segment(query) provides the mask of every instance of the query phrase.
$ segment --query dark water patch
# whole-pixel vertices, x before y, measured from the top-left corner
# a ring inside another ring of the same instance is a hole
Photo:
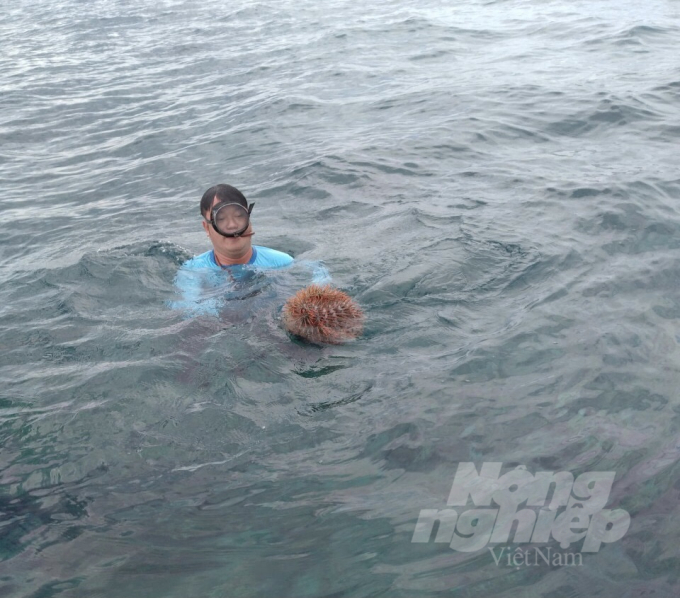
[[[488,144],[502,143],[522,141],[530,141],[534,143],[543,143],[548,141],[549,137],[543,134],[543,132],[532,127],[496,121],[489,124],[487,120],[487,123],[476,136],[477,141]]]
[[[536,307],[565,299],[570,293],[576,284],[575,279],[565,284],[558,282],[554,284],[547,285],[543,285],[543,290],[540,297],[531,306]],[[572,272],[575,270],[583,268],[586,262],[585,258],[583,254],[572,249],[567,255],[563,256],[556,261],[551,259],[552,266],[561,272]]]
[[[595,236],[600,235],[604,232],[635,232],[644,227],[649,221],[640,207],[634,203],[630,202],[619,202],[607,210],[597,209],[597,216],[581,223],[581,228],[585,231]],[[596,196],[600,194],[596,189],[591,196]],[[604,191],[603,194],[607,195],[611,194],[611,191]]]
[[[44,353],[60,354],[67,359],[70,349],[64,345],[78,326],[94,322],[109,323],[113,320],[125,321],[131,325],[136,316],[138,326],[144,310],[150,310],[149,315],[162,319],[166,317],[163,301],[174,294],[172,283],[178,265],[188,256],[184,251],[170,244],[143,245],[85,255],[75,265],[49,270],[41,270],[24,275],[15,281],[23,285],[8,289],[7,300],[12,300],[16,293],[30,289],[31,294],[40,299],[39,304],[25,303],[21,311],[22,325],[10,325],[4,336],[4,342],[12,346],[23,347],[38,344]],[[82,328],[82,338],[91,338],[92,330]],[[46,325],[59,332],[55,334],[42,330]],[[61,339],[52,345],[50,338]]]
[[[391,578],[390,574],[369,575],[376,549],[392,528],[386,520],[380,521],[370,530],[365,530],[360,544],[347,554],[337,574],[330,577],[324,571],[334,552],[327,543],[342,543],[349,538],[355,538],[362,522],[351,515],[331,512],[315,518],[313,507],[288,499],[265,505],[272,497],[272,488],[265,487],[256,499],[257,503],[243,506],[239,503],[216,519],[215,514],[208,512],[200,515],[201,526],[188,530],[181,525],[173,525],[175,535],[164,534],[161,538],[150,536],[138,539],[128,547],[136,556],[113,572],[116,597],[130,594],[139,583],[148,583],[149,579],[168,596],[178,596],[190,591],[201,593],[217,591],[235,596],[262,595],[304,596],[325,595],[372,595]],[[277,520],[285,507],[285,517],[298,531],[285,532],[281,525],[251,529],[250,517],[260,507]],[[197,535],[198,546],[191,554],[178,542],[189,530]],[[184,571],[184,576],[169,574],[164,565],[183,562],[194,567],[196,571]],[[279,487],[287,498],[303,489],[299,484],[281,483]],[[256,576],[265,562],[267,569],[286,580],[274,583],[271,577]],[[324,490],[314,478],[307,478],[306,488]],[[310,527],[299,526],[311,517],[316,522]],[[184,519],[180,510],[175,521]],[[288,547],[285,555],[280,553],[282,547]],[[153,544],[165,547],[153,549]],[[204,559],[204,553],[213,555]]]
[[[444,58],[455,61],[455,57],[452,56],[453,52],[450,50],[445,50],[441,50],[433,51],[432,52],[420,53],[413,55],[408,58],[409,61],[416,62],[441,59]]]
[[[657,134],[651,137],[652,140],[657,141],[664,143],[670,143],[670,140],[677,138],[680,134],[680,125],[670,125],[660,124],[655,126],[654,126],[653,130],[657,132]]]
[[[595,197],[601,194],[611,194],[611,189],[605,189],[601,190],[597,189],[584,187],[577,189],[572,192],[570,197],[573,199],[578,199],[586,197]]]
[[[616,241],[603,245],[603,249],[611,255],[622,253],[632,255],[640,254],[662,250],[677,249],[680,245],[680,223],[650,223],[636,230],[633,234],[629,234],[625,240]],[[616,216],[614,221],[617,221]]]
[[[676,320],[680,319],[680,299],[676,300],[672,300],[673,305],[656,305],[652,306],[652,310],[660,317],[664,319],[671,320]]]
[[[663,39],[676,32],[673,28],[645,25],[637,25],[626,29],[618,33],[608,37],[606,41],[609,43],[620,46],[628,46],[645,45],[648,43],[658,43],[659,40]]]
[[[630,50],[637,53],[650,53],[656,48],[660,48],[671,42],[673,34],[677,33],[677,29],[668,27],[638,24],[612,31],[613,27],[607,28],[601,27],[598,33],[589,35],[583,44],[587,52],[604,51],[612,51],[618,48]]]
[[[450,371],[450,376],[463,377],[469,381],[475,381],[479,382],[512,377],[516,373],[528,373],[532,371],[546,371],[556,361],[564,357],[566,351],[560,347],[540,348],[528,346],[521,347],[521,340],[518,344],[517,338],[512,340],[507,346],[495,351],[483,349],[477,349],[472,355],[468,355],[462,362]]]
[[[160,293],[169,291],[175,274],[179,266],[191,256],[182,249],[167,242],[150,245],[145,244],[118,248],[86,255],[77,264],[62,269],[46,271],[37,279],[49,287],[60,289],[73,312],[85,317],[100,313],[102,309],[129,306],[131,296],[135,297],[134,302],[135,306],[150,305],[158,305]]]
[[[658,251],[666,251],[676,248],[680,224],[673,208],[662,199],[665,194],[658,183],[649,184],[639,181],[617,189],[591,189],[575,191],[583,197],[593,198],[590,213],[587,218],[580,217],[576,221],[576,228],[592,237],[609,255],[624,254],[640,254]]]
[[[370,163],[364,162],[351,162],[352,166],[362,169],[369,172],[382,173],[392,175],[398,175],[406,177],[412,177],[416,176],[425,177],[433,176],[432,173],[424,172],[419,172],[416,165],[407,166],[406,164],[398,165],[390,163],[386,160],[382,160],[382,161]]]
[[[372,385],[368,385],[365,389],[337,399],[324,400],[323,402],[312,402],[304,410],[312,413],[316,413],[354,403],[363,399],[365,394],[372,388]],[[331,373],[328,371],[324,371],[323,374]],[[315,378],[320,377],[316,375]],[[303,411],[301,414],[305,414]],[[335,369],[340,369],[336,367]]]
[[[421,250],[421,257],[430,256],[423,262],[400,267],[393,273],[379,276],[378,280],[357,296],[358,300],[370,309],[369,336],[374,328],[382,329],[384,334],[396,335],[398,345],[411,354],[420,354],[426,346],[443,348],[451,334],[467,338],[473,338],[478,325],[504,328],[514,325],[522,319],[522,309],[515,305],[495,311],[500,297],[518,297],[520,302],[526,286],[541,283],[549,269],[546,262],[541,262],[536,252],[513,244],[474,238],[473,233],[466,231],[461,237],[453,238],[445,237]],[[449,225],[458,221],[457,217],[439,215],[418,210],[418,216],[430,231],[447,230]],[[488,311],[483,315],[477,311],[480,305],[488,305]],[[442,336],[441,324],[448,334]],[[437,314],[428,314],[433,309]],[[541,266],[533,268],[539,262]]]
[[[290,185],[290,195],[298,200],[303,200],[311,202],[316,202],[332,198],[330,193],[322,188],[320,188],[314,184],[302,184],[298,182]]]
[[[301,370],[296,371],[297,374],[304,378],[316,378],[330,374],[338,370],[344,369],[350,366],[339,364],[331,364],[327,365],[314,366]]]
[[[115,389],[115,378],[123,373],[141,383],[154,369],[162,377],[161,356],[172,354],[172,339],[177,331],[163,302],[174,295],[172,280],[179,264],[186,255],[175,246],[159,244],[144,245],[85,255],[77,264],[63,268],[37,271],[25,277],[24,290],[31,288],[37,303],[26,304],[18,311],[22,320],[7,323],[1,341],[13,349],[7,352],[3,360],[2,377],[17,396],[59,402],[58,396],[65,390],[98,379],[103,388]]]
[[[675,105],[680,99],[680,81],[673,81],[663,85],[658,85],[652,88],[653,95],[652,96],[652,100],[657,102],[661,105],[664,105],[668,107]]]
[[[632,409],[633,410],[645,411],[652,409],[660,411],[664,409],[668,403],[668,399],[660,395],[654,393],[650,393],[647,389],[638,387],[630,390],[625,389],[618,385],[614,388],[603,392],[591,398],[582,398],[574,402],[570,407],[577,411],[586,408],[591,408],[599,410],[605,410],[609,413],[618,413],[624,410]],[[596,389],[595,382],[585,388]]]
[[[443,463],[445,463],[445,459],[436,453],[429,447],[420,446],[412,447],[402,445],[386,450],[383,455],[384,461],[384,467],[387,469],[398,469],[407,471],[426,472],[430,472],[434,470]]]
[[[454,213],[433,213],[423,209],[413,208],[412,213],[417,222],[428,228],[448,233],[459,228],[463,218],[458,214]],[[454,209],[460,207],[455,205]]]
[[[379,214],[381,210],[375,206],[356,201],[351,201],[347,203],[323,210],[317,212],[316,216],[325,220],[330,219],[334,219],[342,221],[348,226],[352,226],[352,223],[362,218],[374,218]]]
[[[490,240],[476,239],[469,233],[464,233],[463,241],[468,255],[463,265],[463,275],[466,280],[465,288],[477,298],[484,294],[497,292],[503,289],[509,288],[527,274],[541,261],[539,255],[535,249],[517,244]]]
[[[400,424],[390,429],[383,431],[368,438],[362,453],[361,457],[370,457],[377,458],[391,443],[405,435],[413,439],[417,438],[418,431],[416,426],[412,424]]]
[[[69,493],[68,489],[58,487],[32,493],[0,494],[0,520],[3,524],[0,528],[0,560],[5,561],[10,560],[23,552],[28,544],[36,542],[38,552],[54,544],[69,542],[77,538],[83,531],[82,525],[73,525],[74,521],[87,519],[87,501],[78,498]]]
[[[637,486],[635,492],[619,499],[621,507],[629,511],[632,516],[640,516],[646,512],[657,514],[664,509],[664,494],[670,494],[677,497],[677,490],[676,486],[680,465],[677,459],[670,459],[671,455],[667,451],[665,454],[657,455],[650,457],[648,453],[631,471],[636,473],[638,477],[629,476],[622,481],[623,485],[633,483]],[[661,462],[654,464],[654,459]]]
[[[481,443],[488,448],[501,445],[504,438],[516,440],[543,427],[548,425],[548,420],[539,414],[528,414],[515,419],[508,419],[501,425],[487,426]]]
[[[634,180],[607,185],[573,187],[568,185],[560,189],[552,187],[545,189],[548,193],[562,199],[579,199],[598,198],[598,201],[589,202],[603,213],[605,206],[611,206],[612,210],[620,210],[628,214],[639,213],[642,219],[642,214],[655,215],[663,214],[664,218],[676,218],[676,212],[672,207],[664,205],[663,200],[673,197],[676,190],[676,181],[663,181],[651,177],[643,180]],[[594,218],[578,221],[579,227],[585,230],[597,230],[599,222]]]
[[[547,124],[546,128],[547,134],[572,137],[589,136],[602,133],[603,131],[612,127],[620,127],[632,125],[639,123],[650,123],[657,122],[665,117],[663,111],[639,97],[630,96],[626,97],[613,96],[598,99],[596,104],[564,118],[558,121]]]

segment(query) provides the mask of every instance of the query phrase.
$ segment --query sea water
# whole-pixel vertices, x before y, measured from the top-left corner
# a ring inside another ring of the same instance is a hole
[[[668,0],[524,1],[289,2],[7,0],[0,23],[0,592],[7,597],[366,596],[668,596],[678,594],[680,514],[680,231],[678,149],[680,130],[680,4]],[[490,544],[468,553],[431,538],[413,542],[421,511],[447,509],[453,480],[464,463],[502,463],[501,473],[616,473],[605,508],[627,512],[631,525],[621,538],[585,553],[582,539],[563,550],[557,541]],[[202,191],[219,182],[235,185],[255,204],[253,242],[290,253],[299,260],[323,260],[339,288],[359,302],[367,315],[364,337],[344,346],[318,347],[288,337],[279,324],[284,300],[308,282],[304,268],[269,274],[229,296],[219,316],[190,317],[167,306],[178,298],[172,280],[185,259],[209,249],[197,207]],[[557,562],[540,558],[551,551],[581,556]]]

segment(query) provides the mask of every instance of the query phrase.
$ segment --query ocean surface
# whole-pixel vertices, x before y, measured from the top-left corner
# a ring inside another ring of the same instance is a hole
[[[0,597],[466,597],[666,597],[680,594],[680,44],[680,3],[676,0],[506,0],[326,2],[6,0],[0,27]],[[446,503],[460,463],[502,463],[502,472],[616,473],[605,507],[630,515],[626,534],[588,553],[577,540],[566,551],[580,556],[573,563],[495,561],[500,551],[563,551],[558,542],[489,544],[469,553],[435,540],[412,542],[421,510],[466,510]],[[309,281],[303,266],[266,275],[227,300],[219,317],[187,317],[167,306],[177,298],[173,277],[185,259],[209,249],[197,206],[203,191],[219,182],[235,185],[253,202],[254,243],[288,252],[301,261],[322,260],[339,286],[366,311],[366,333],[354,343],[321,347],[290,338],[280,326],[280,310],[287,297]]]

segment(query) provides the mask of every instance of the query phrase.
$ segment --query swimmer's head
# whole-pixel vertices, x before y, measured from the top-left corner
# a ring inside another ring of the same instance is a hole
[[[245,197],[239,190],[232,186],[224,184],[218,184],[208,189],[203,195],[200,202],[200,210],[203,217],[209,219],[212,208],[216,203],[238,203],[248,210],[248,203]]]
[[[203,219],[203,227],[213,246],[216,261],[222,265],[243,264],[248,262],[252,255],[251,237],[254,233],[249,218],[253,203],[249,207],[246,197],[237,189],[227,184],[219,184],[208,189],[201,198],[200,208]],[[245,220],[239,225],[240,219],[236,217],[241,209],[245,212]],[[213,222],[213,216],[216,212],[219,217]],[[215,224],[220,230],[216,229]]]

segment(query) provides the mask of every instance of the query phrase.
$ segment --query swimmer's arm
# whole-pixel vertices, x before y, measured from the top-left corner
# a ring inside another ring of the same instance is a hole
[[[182,296],[180,300],[168,302],[169,308],[182,311],[186,317],[191,317],[199,315],[218,315],[218,308],[217,301],[213,298],[205,298],[203,289],[201,272],[196,270],[192,270],[183,266],[177,273],[174,283],[178,294]]]
[[[313,284],[328,284],[332,283],[332,279],[328,270],[321,261],[316,261],[298,260],[285,253],[277,251],[267,250],[269,253],[265,254],[268,261],[267,266],[273,269],[280,269],[289,267],[295,263],[310,271]],[[264,248],[259,248],[259,251],[264,252]]]
[[[332,284],[332,278],[328,270],[322,262],[313,262],[312,280],[313,284]]]
[[[316,284],[323,285],[332,283],[332,278],[329,271],[321,261],[297,261],[297,263],[309,270],[312,278],[312,284]]]

